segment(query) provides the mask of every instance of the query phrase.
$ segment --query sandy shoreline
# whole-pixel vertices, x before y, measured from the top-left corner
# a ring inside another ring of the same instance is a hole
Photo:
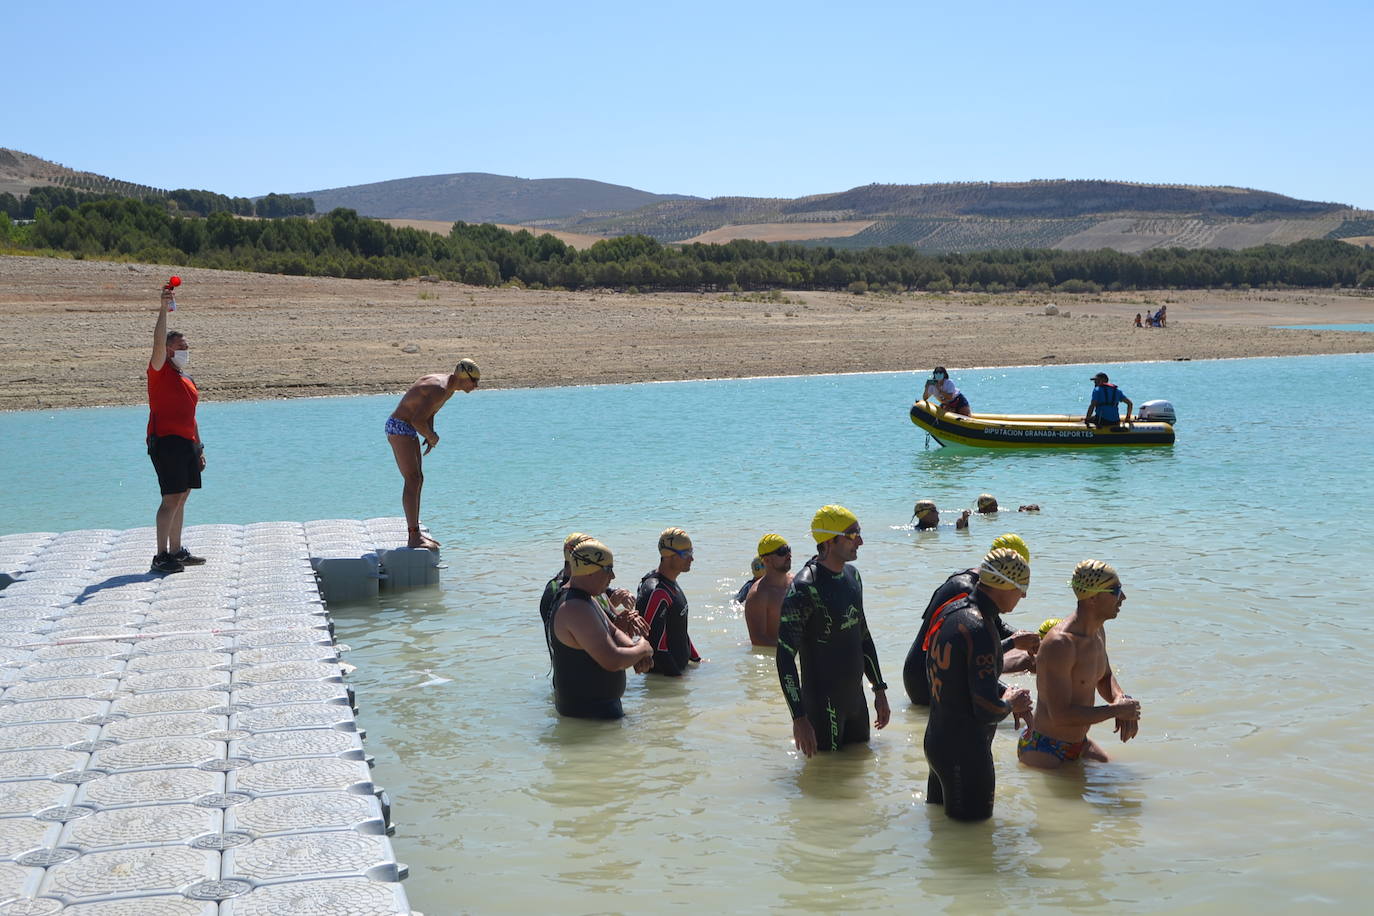
[[[1072,296],[1059,294],[858,296],[828,292],[788,293],[783,302],[725,294],[566,292],[487,289],[446,282],[345,280],[0,255],[0,410],[144,403],[144,377],[160,284],[173,272],[184,279],[172,325],[186,332],[193,350],[191,370],[209,401],[398,392],[424,373],[449,369],[460,356],[472,357],[484,368],[483,387],[539,387],[594,383],[928,369],[937,363],[951,367],[1094,363],[1374,352],[1374,333],[1274,329],[1272,325],[1374,322],[1374,295],[1341,291],[1163,291]],[[1171,327],[1162,331],[1133,328],[1134,314],[1168,303]],[[1043,312],[1050,301],[1072,317],[1048,317]]]

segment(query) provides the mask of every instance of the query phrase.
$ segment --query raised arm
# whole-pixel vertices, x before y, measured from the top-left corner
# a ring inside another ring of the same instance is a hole
[[[153,335],[150,365],[154,371],[160,371],[166,363],[168,312],[168,308],[173,296],[173,291],[168,289],[162,289],[160,307]]]

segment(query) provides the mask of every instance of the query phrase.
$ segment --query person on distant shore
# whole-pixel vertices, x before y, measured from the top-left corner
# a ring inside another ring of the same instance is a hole
[[[904,662],[902,681],[912,705],[927,706],[931,703],[926,661],[932,629],[941,625],[942,613],[947,610],[959,599],[973,593],[981,580],[977,566],[951,575],[932,594],[922,615],[921,624]],[[1014,673],[1032,669],[1040,641],[1039,635],[1033,632],[1012,629],[998,616],[997,622],[1003,659],[1003,673]],[[1004,548],[1016,551],[1029,565],[1030,553],[1025,541],[1015,533],[1006,533],[994,539],[988,552]]]
[[[834,751],[849,743],[869,741],[869,711],[861,684],[866,674],[873,688],[875,714],[873,728],[884,729],[891,715],[876,650],[864,613],[862,583],[857,568],[852,564],[863,541],[857,517],[841,505],[826,505],[816,512],[810,525],[818,551],[793,578],[781,610],[776,659],[780,682],[792,719],[794,744],[808,758],[818,750]],[[802,663],[799,677],[797,665],[798,656]]]
[[[681,676],[687,671],[689,662],[701,663],[702,659],[693,645],[688,632],[688,601],[677,580],[681,574],[690,571],[694,558],[693,544],[684,529],[671,527],[662,532],[658,541],[660,561],[657,567],[642,577],[637,593],[636,608],[649,624],[649,640],[655,652],[653,671],[669,676]]]
[[[792,551],[785,539],[779,534],[766,534],[758,542],[758,554],[764,565],[763,575],[753,583],[745,602],[744,615],[752,646],[776,646],[783,600],[792,582],[791,569]]]
[[[467,393],[477,389],[481,376],[478,365],[470,359],[461,359],[452,374],[435,373],[421,377],[411,386],[386,422],[385,431],[399,469],[404,479],[402,502],[408,530],[407,547],[437,550],[440,544],[420,531],[420,505],[423,482],[422,455],[426,455],[440,442],[432,424],[436,414],[457,391]],[[426,447],[421,451],[419,443],[422,436]]]
[[[1074,611],[1045,632],[1037,663],[1037,698],[1030,726],[1018,741],[1019,761],[1033,767],[1052,769],[1077,759],[1105,761],[1110,758],[1100,746],[1087,737],[1091,725],[1112,719],[1123,743],[1137,736],[1141,711],[1140,703],[1122,690],[1111,669],[1107,651],[1104,623],[1117,617],[1126,597],[1115,568],[1099,560],[1085,560],[1076,566],[1069,584],[1078,602]],[[1107,701],[1106,705],[1093,705],[1094,691]]]
[[[154,330],[151,355],[146,371],[150,412],[146,435],[147,449],[158,478],[161,500],[155,518],[157,544],[150,571],[166,574],[181,572],[188,565],[203,565],[207,560],[192,554],[182,543],[185,506],[191,489],[202,488],[201,473],[206,466],[203,443],[199,435],[196,411],[199,396],[196,384],[184,370],[190,358],[190,348],[184,333],[167,328],[169,306],[173,300],[173,289],[164,287]]]
[[[1163,328],[1167,328],[1167,305],[1162,305],[1159,310],[1155,313],[1154,320],[1155,327]]]
[[[1118,405],[1123,402],[1127,405],[1124,422],[1130,422],[1134,403],[1115,385],[1110,383],[1108,375],[1104,372],[1099,372],[1092,377],[1094,385],[1089,407],[1084,419],[1085,425],[1114,426],[1120,425],[1123,421],[1119,413]]]
[[[560,715],[579,718],[614,719],[624,716],[621,700],[626,684],[625,669],[632,668],[639,674],[651,669],[654,654],[649,642],[641,636],[630,636],[612,625],[594,597],[606,591],[614,577],[613,556],[609,548],[594,539],[586,539],[570,551],[570,577],[566,587],[560,591],[551,613],[549,626],[555,706]]]
[[[930,768],[926,796],[927,804],[942,804],[948,817],[959,820],[984,820],[992,816],[995,791],[995,774],[991,746],[997,723],[1009,715],[1028,715],[1031,705],[1029,690],[1001,685],[1003,658],[999,643],[1000,617],[1013,611],[1029,587],[1030,565],[1014,549],[1000,548],[987,553],[980,566],[977,590],[948,605],[929,641],[927,668],[931,702],[923,746]]]
[[[751,578],[740,586],[735,595],[735,601],[743,605],[747,599],[749,593],[759,578],[764,575],[766,567],[762,558],[756,555],[751,562]]]
[[[1139,328],[1143,327],[1142,320],[1142,313],[1137,313],[1135,317],[1134,326]]]
[[[934,501],[927,499],[923,499],[915,502],[912,520],[915,521],[914,530],[920,531],[935,529],[940,525],[940,517],[938,509]],[[964,509],[954,524],[955,529],[967,529],[971,510]]]
[[[593,597],[612,623],[628,635],[647,636],[648,625],[634,609],[634,597],[628,590],[607,588],[605,592]],[[547,582],[541,598],[539,610],[547,641],[549,641],[549,625],[554,605],[570,577],[571,553],[580,544],[594,539],[589,535],[579,532],[574,532],[566,537],[563,544],[563,565],[560,571]],[[613,611],[613,606],[623,608],[618,614]]]
[[[971,408],[967,399],[952,382],[946,369],[938,365],[933,371],[931,378],[926,381],[922,399],[927,401],[931,400],[932,395],[937,399],[939,406],[945,410],[966,416],[971,416]]]

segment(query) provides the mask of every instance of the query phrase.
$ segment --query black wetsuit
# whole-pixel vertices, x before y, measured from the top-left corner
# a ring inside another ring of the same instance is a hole
[[[607,671],[584,650],[571,647],[560,641],[554,633],[554,625],[558,612],[569,599],[583,599],[596,605],[595,597],[584,590],[567,586],[557,593],[558,597],[551,612],[547,631],[552,662],[556,709],[562,715],[571,717],[601,719],[616,719],[624,716],[621,700],[626,686],[625,671]]]
[[[744,583],[737,592],[734,600],[743,603],[746,601],[750,590],[754,583],[758,580],[755,578]]]
[[[927,803],[944,804],[948,816],[961,820],[983,820],[992,815],[996,776],[990,747],[997,724],[1011,712],[1011,706],[1001,700],[1002,649],[995,635],[999,614],[996,606],[988,596],[976,591],[952,604],[941,617],[942,623],[931,640],[926,662],[932,696],[923,750],[931,768],[927,786]]]
[[[960,595],[972,593],[979,585],[978,569],[969,569],[950,576],[933,594],[923,614],[921,626],[905,660],[903,671],[903,680],[908,697],[914,705],[926,706],[930,705],[930,693],[926,665],[926,652],[923,647],[934,615],[944,605]],[[1004,623],[999,615],[997,619],[1003,652],[1010,651],[1015,631]]]
[[[656,569],[642,577],[637,594],[636,608],[650,626],[649,639],[655,650],[652,672],[673,676],[680,676],[687,670],[688,661],[701,661],[691,641],[688,632],[688,603],[685,595],[675,581],[663,577]]]
[[[781,606],[776,663],[781,685],[793,719],[806,715],[814,728],[819,750],[838,750],[843,744],[869,741],[869,710],[862,683],[865,674],[875,687],[884,686],[863,606],[861,578],[855,566],[847,564],[839,575],[823,567],[814,556],[795,576]],[[801,656],[800,678],[795,660]]]

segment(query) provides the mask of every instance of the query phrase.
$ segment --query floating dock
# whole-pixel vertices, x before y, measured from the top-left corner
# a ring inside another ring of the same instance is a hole
[[[412,913],[400,882],[408,872],[391,850],[390,802],[374,781],[326,603],[375,596],[379,589],[436,583],[439,567],[436,553],[406,549],[404,519],[188,527],[184,542],[209,562],[166,577],[147,572],[155,538],[151,528],[0,536],[0,914],[95,916],[263,916],[285,914],[369,916]]]

